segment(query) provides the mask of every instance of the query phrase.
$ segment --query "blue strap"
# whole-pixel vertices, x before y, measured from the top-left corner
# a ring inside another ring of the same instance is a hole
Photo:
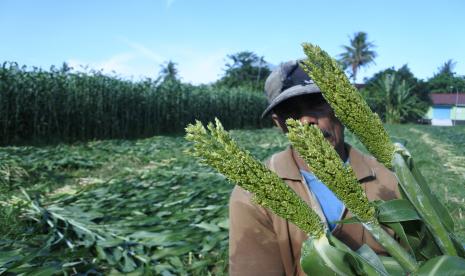
[[[319,202],[323,212],[328,222],[330,230],[333,230],[337,224],[331,222],[342,220],[341,219],[344,210],[344,206],[343,202],[339,200],[331,190],[324,184],[313,174],[307,171],[301,170],[301,173],[304,177],[310,189],[316,197]]]

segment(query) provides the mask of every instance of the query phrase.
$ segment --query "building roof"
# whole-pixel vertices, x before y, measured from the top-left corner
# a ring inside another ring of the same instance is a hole
[[[455,104],[461,105],[465,105],[465,93],[457,93],[459,94],[453,93],[432,93],[430,95],[433,105],[457,105]]]
[[[364,83],[355,83],[354,86],[359,90],[360,90],[366,87],[366,84]]]

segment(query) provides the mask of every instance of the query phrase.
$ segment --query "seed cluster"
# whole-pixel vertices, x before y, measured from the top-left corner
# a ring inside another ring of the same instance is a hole
[[[257,160],[247,151],[240,149],[236,143],[224,129],[219,120],[216,118],[216,126],[212,123],[208,124],[207,129],[198,121],[193,125],[186,126],[186,139],[194,143],[193,149],[188,152],[194,156],[201,158],[202,162],[212,167],[225,176],[231,181],[248,191],[254,194],[253,200],[257,203],[269,209],[279,216],[290,221],[302,230],[311,236],[316,237],[321,237],[325,232],[324,227],[317,214],[287,185],[277,175],[266,168],[262,163]]]
[[[324,51],[320,48],[311,44],[305,43],[303,46],[304,51],[308,58],[301,63],[303,69],[315,82],[321,90],[324,97],[334,110],[335,114],[339,119],[349,130],[355,134],[373,156],[381,163],[388,168],[392,168],[391,163],[393,157],[394,147],[378,115],[373,113],[356,88],[352,86],[337,62],[333,59]]]
[[[306,124],[305,126],[300,122],[289,118],[286,122],[288,126],[288,137],[293,146],[299,153],[306,162],[313,173],[334,192],[336,196],[340,199],[353,214],[363,222],[376,222],[375,210],[372,204],[368,200],[362,188],[358,182],[352,169],[350,166],[344,167],[342,161],[333,147],[324,137],[321,131],[315,126]]]

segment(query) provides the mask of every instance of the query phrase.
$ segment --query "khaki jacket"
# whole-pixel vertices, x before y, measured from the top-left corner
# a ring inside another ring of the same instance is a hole
[[[293,224],[262,207],[251,202],[251,194],[237,185],[233,190],[230,200],[229,267],[229,275],[305,275],[300,266],[301,246],[308,236]],[[370,202],[379,199],[388,200],[400,197],[395,175],[371,157],[364,155],[357,150],[347,145],[351,165],[357,178],[363,187]],[[320,215],[322,221],[326,221],[318,202],[309,189],[299,169],[306,169],[306,165],[291,147],[281,152],[274,154],[266,165],[281,178],[312,208]],[[354,250],[358,249],[361,245],[366,244],[379,254],[385,254],[384,250],[360,224],[338,224],[332,233]],[[346,209],[343,218],[348,218],[352,216]]]

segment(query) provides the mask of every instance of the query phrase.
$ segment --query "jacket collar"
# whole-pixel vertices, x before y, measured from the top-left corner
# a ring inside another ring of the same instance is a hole
[[[269,166],[280,178],[285,179],[299,181],[302,179],[300,169],[309,170],[304,161],[292,147],[289,147],[285,150],[273,155],[269,161]],[[345,145],[349,156],[349,162],[353,170],[358,181],[363,182],[376,178],[374,171],[365,160],[366,157],[359,151],[348,144]]]

